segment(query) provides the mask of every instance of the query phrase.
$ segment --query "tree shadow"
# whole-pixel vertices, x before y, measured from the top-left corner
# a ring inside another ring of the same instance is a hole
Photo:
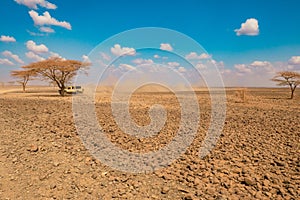
[[[278,100],[293,100],[289,97],[265,97],[265,99]]]

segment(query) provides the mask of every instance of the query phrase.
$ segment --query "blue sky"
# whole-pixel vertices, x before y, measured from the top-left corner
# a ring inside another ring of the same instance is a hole
[[[0,34],[0,82],[10,80],[9,71],[17,69],[22,65],[58,54],[64,58],[81,60],[83,55],[88,55],[91,50],[101,42],[114,35],[130,29],[142,27],[161,27],[175,30],[187,35],[201,44],[214,61],[218,63],[227,85],[237,85],[262,86],[270,84],[269,79],[275,71],[286,69],[298,70],[300,65],[300,27],[298,23],[300,19],[299,9],[300,1],[296,0],[285,0],[229,1],[215,0],[205,1],[197,0],[175,1],[160,0],[142,1],[135,0],[129,1],[118,0],[114,1],[101,1],[97,0],[75,1],[68,0],[60,1],[56,0],[40,1],[44,4],[36,4],[37,0],[2,0],[0,4],[1,25]],[[242,30],[241,25],[250,19],[254,28]],[[44,12],[48,12],[50,16],[47,22],[40,18]],[[123,47],[134,48],[134,44],[119,44]],[[157,45],[164,43],[169,41],[160,41]],[[257,21],[258,28],[254,29]],[[173,42],[172,47],[177,46]],[[20,60],[16,60],[16,55]]]

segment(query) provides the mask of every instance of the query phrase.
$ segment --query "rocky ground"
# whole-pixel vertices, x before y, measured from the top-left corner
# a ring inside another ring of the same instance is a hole
[[[32,89],[26,94],[14,92],[0,93],[0,199],[220,199],[300,199],[300,96],[298,92],[294,100],[288,100],[288,89],[247,89],[245,101],[238,96],[237,92],[233,89],[227,91],[227,112],[224,128],[215,148],[209,155],[202,159],[198,158],[198,152],[210,122],[210,109],[208,92],[197,92],[198,99],[201,111],[201,119],[199,124],[198,133],[193,142],[182,156],[167,167],[148,173],[134,174],[115,170],[93,157],[85,147],[77,133],[74,125],[72,109],[72,100],[71,96],[62,98],[56,95],[55,91],[43,92]],[[99,122],[108,137],[115,145],[131,152],[142,153],[158,150],[170,142],[176,132],[180,118],[180,108],[178,102],[172,93],[156,93],[138,93],[132,96],[130,111],[136,123],[140,125],[146,125],[150,123],[149,108],[153,103],[164,105],[168,112],[167,121],[164,128],[157,136],[139,139],[124,133],[118,128],[111,114],[109,94],[100,93],[96,96],[97,101],[96,108]]]

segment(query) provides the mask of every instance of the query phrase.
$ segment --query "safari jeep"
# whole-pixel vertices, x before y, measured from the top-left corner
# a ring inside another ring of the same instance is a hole
[[[66,92],[64,93],[71,94],[83,93],[84,89],[80,86],[69,86],[63,90]]]

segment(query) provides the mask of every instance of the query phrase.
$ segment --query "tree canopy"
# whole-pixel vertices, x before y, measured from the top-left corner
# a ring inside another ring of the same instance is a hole
[[[300,73],[291,71],[281,71],[283,72],[278,72],[274,78],[270,80],[277,82],[277,85],[282,86],[289,86],[291,91],[291,97],[289,98],[293,99],[294,95],[294,93],[297,87],[300,83]]]
[[[78,61],[76,60],[68,60],[60,58],[50,58],[48,59],[43,61],[32,63],[28,65],[23,67],[23,68],[27,70],[31,70],[35,72],[36,76],[40,77],[41,79],[46,80],[50,82],[55,82],[59,88],[59,91],[62,96],[64,96],[64,89],[66,88],[66,84],[70,83],[72,80],[80,70],[84,71],[89,67],[90,63]]]
[[[35,71],[33,70],[15,70],[11,71],[11,76],[15,77],[17,79],[17,83],[18,82],[22,85],[23,91],[24,93],[26,90],[26,86],[28,82],[31,78],[31,77],[36,75]]]

